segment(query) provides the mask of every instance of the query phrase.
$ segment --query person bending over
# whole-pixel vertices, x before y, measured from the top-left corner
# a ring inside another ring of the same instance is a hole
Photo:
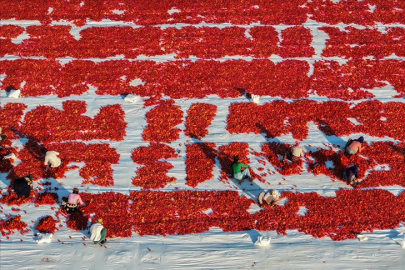
[[[84,205],[84,202],[82,200],[80,195],[79,194],[79,189],[77,188],[73,188],[72,194],[71,192],[68,197],[63,197],[62,200],[62,207],[69,213],[74,212],[79,209],[79,206]]]
[[[99,218],[96,223],[92,224],[90,228],[90,235],[91,233],[90,240],[91,240],[95,243],[93,244],[103,244],[107,241],[106,237],[107,233],[107,229],[103,226],[103,220],[100,218]]]
[[[346,180],[347,183],[355,188],[360,182],[361,181],[357,180],[359,177],[359,168],[355,165],[353,165],[345,170],[343,174],[343,179]]]
[[[277,190],[273,189],[273,190],[265,192],[261,192],[258,197],[259,206],[262,207],[263,207],[266,205],[274,206],[279,199],[280,198],[280,194]]]
[[[286,153],[284,156],[284,161],[288,160],[287,159],[293,162],[297,162],[297,161],[301,160],[302,157],[304,157],[304,151],[300,146],[300,142],[298,141],[296,141],[294,146],[292,147],[290,152]]]
[[[365,137],[361,136],[359,138],[354,140],[350,139],[349,140],[346,145],[345,148],[345,152],[350,155],[356,154],[360,154],[362,149],[362,143],[364,142],[364,138]]]
[[[30,195],[30,193],[33,189],[33,177],[31,173],[29,176],[27,176],[20,178],[16,179],[13,184],[13,188],[16,193],[17,193],[18,197],[29,197]]]

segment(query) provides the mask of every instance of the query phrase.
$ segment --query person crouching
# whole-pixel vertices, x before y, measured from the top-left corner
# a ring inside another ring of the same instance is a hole
[[[304,158],[304,150],[301,148],[300,143],[299,141],[296,141],[294,146],[290,149],[292,150],[290,151],[284,155],[284,157],[283,161],[285,162],[287,159],[293,162],[295,162],[300,161],[303,156]]]
[[[359,177],[359,168],[355,165],[353,165],[345,170],[343,174],[343,179],[346,180],[347,184],[351,185],[353,188],[357,188],[356,187],[360,182],[361,181],[357,180]]]
[[[360,154],[362,149],[362,143],[364,142],[364,138],[365,137],[361,136],[359,138],[354,140],[350,139],[348,141],[344,149],[347,154],[352,155],[356,154]]]
[[[90,240],[91,240],[95,243],[93,244],[103,244],[107,241],[106,237],[107,233],[107,229],[103,226],[103,220],[100,218],[99,218],[96,223],[92,224],[90,228],[90,235],[91,233]]]
[[[79,206],[84,205],[84,202],[82,200],[80,195],[79,194],[79,189],[77,188],[73,188],[72,193],[70,193],[68,197],[63,197],[62,200],[62,207],[69,213],[74,212],[79,209]]]
[[[13,188],[19,198],[22,197],[30,197],[30,193],[33,189],[33,176],[31,173],[30,175],[20,178],[16,179],[13,184]]]
[[[280,198],[280,194],[277,190],[273,189],[273,190],[265,192],[261,192],[258,197],[258,202],[260,207],[264,207],[266,205],[274,206],[279,199]]]
[[[61,159],[58,157],[59,153],[60,152],[52,151],[47,151],[45,157],[44,165],[53,168],[59,167],[61,164]]]
[[[253,181],[251,177],[249,169],[249,165],[239,162],[239,159],[236,155],[232,164],[231,170],[232,168],[232,174],[235,179],[238,180],[239,184],[241,184],[242,183],[244,179],[248,179],[249,181]],[[244,170],[241,169],[244,168]]]

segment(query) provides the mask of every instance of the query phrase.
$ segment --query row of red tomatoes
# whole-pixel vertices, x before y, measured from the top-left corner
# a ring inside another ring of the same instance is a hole
[[[142,2],[136,3],[129,2],[123,3],[119,1],[110,1],[97,4],[97,8],[92,4],[57,1],[51,4],[43,2],[36,4],[20,2],[7,6],[2,14],[1,19],[34,20],[38,20],[43,24],[50,24],[53,20],[60,21],[58,20],[68,21],[78,26],[84,26],[87,20],[96,21],[101,21],[105,19],[128,22],[133,22],[139,25],[152,25],[172,23],[227,23],[231,22],[235,24],[251,24],[260,21],[264,24],[287,24],[296,25],[304,23],[307,19],[307,8],[303,6],[306,1],[290,1],[286,3],[279,0],[264,4],[260,2],[254,1],[232,3],[231,7],[228,3],[224,4],[212,1],[204,2],[200,4],[191,4],[187,2],[178,2],[174,3],[166,0],[146,5]],[[181,12],[169,12],[175,7]],[[52,12],[48,11],[52,8]]]
[[[395,54],[397,56],[401,57],[405,56],[405,51],[403,47],[403,40],[405,36],[405,29],[400,27],[390,28],[386,29],[385,34],[374,28],[368,29],[360,29],[350,26],[343,29],[339,29],[334,27],[321,27],[320,29],[328,34],[329,38],[325,48],[322,53],[322,56],[327,57],[340,57],[348,59],[361,58],[372,56],[379,59]]]
[[[391,102],[383,103],[377,100],[361,102],[351,108],[348,102],[338,101],[330,101],[318,103],[312,100],[300,100],[289,102],[279,100],[260,105],[253,103],[234,103],[229,106],[229,115],[227,121],[227,131],[231,133],[250,133],[263,134],[268,138],[278,137],[291,132],[294,138],[298,140],[303,140],[307,138],[309,129],[308,122],[314,122],[322,132],[329,136],[333,135],[338,136],[349,135],[353,133],[362,133],[377,137],[383,137],[388,136],[402,141],[405,140],[405,129],[402,123],[402,116],[401,112],[405,109],[405,103]],[[358,123],[357,125],[348,119],[354,118]]]
[[[36,230],[42,233],[55,233],[58,229],[56,226],[57,221],[51,216],[47,215],[49,216],[45,216],[39,219],[38,223],[35,227]]]
[[[210,227],[219,227],[226,231],[239,231],[252,229],[263,230],[275,230],[281,234],[286,234],[288,230],[297,229],[302,232],[317,237],[330,237],[334,240],[342,240],[355,237],[361,232],[371,232],[376,229],[393,229],[405,220],[405,194],[396,196],[385,190],[357,190],[341,189],[336,192],[336,197],[325,197],[313,192],[303,193],[283,192],[281,197],[289,199],[284,205],[277,205],[273,207],[267,207],[255,213],[248,212],[253,200],[241,196],[237,191],[177,191],[173,192],[153,191],[132,191],[129,196],[113,192],[109,192],[98,194],[82,194],[83,199],[91,202],[80,210],[67,216],[68,220],[67,224],[70,229],[83,230],[87,228],[90,222],[95,222],[98,218],[102,218],[107,229],[109,237],[130,237],[134,231],[140,235],[169,234],[187,234],[208,231]],[[14,230],[20,230],[26,228],[26,224],[21,222],[21,215],[0,221],[0,228],[4,236]],[[40,224],[45,224],[46,229],[55,229],[55,219],[46,216]],[[305,215],[298,214],[300,207],[306,207]],[[89,220],[92,214],[93,218]]]
[[[153,27],[134,28],[130,27],[93,27],[84,29],[80,33],[81,38],[77,40],[70,34],[72,26],[63,25],[51,26],[29,26],[25,28],[13,25],[0,26],[0,36],[6,37],[2,41],[3,49],[0,56],[8,55],[31,56],[43,56],[47,58],[56,58],[69,57],[81,59],[86,58],[104,58],[122,54],[129,59],[134,59],[141,55],[153,56],[167,54],[176,54],[176,58],[188,58],[192,56],[206,59],[219,58],[231,55],[251,56],[257,58],[267,58],[275,54],[284,58],[299,57],[312,57],[315,52],[311,45],[313,38],[310,29],[302,26],[293,26],[281,31],[281,43],[279,38],[279,34],[273,26],[265,26],[253,27],[249,28],[250,39],[246,34],[246,28],[237,26],[223,28],[186,26],[181,28],[168,28],[164,29]],[[12,43],[12,39],[25,32],[30,37],[19,44]],[[95,44],[104,44],[96,49]]]
[[[386,80],[400,94],[405,93],[404,87],[401,81],[404,62],[398,59],[386,60],[355,59],[343,64],[339,61],[321,60],[315,62],[313,72],[310,76],[310,64],[305,60],[294,60],[288,59],[275,63],[268,59],[255,59],[251,61],[237,60],[222,61],[203,59],[198,61],[182,60],[162,62],[146,61],[115,60],[96,62],[85,60],[75,60],[63,65],[57,60],[18,59],[13,61],[5,60],[0,62],[0,72],[6,74],[3,83],[3,89],[12,87],[17,89],[22,88],[22,83],[26,82],[22,90],[22,96],[35,96],[56,95],[63,97],[87,93],[92,85],[97,88],[96,95],[120,95],[132,93],[145,97],[159,97],[163,95],[176,99],[183,98],[202,98],[212,95],[217,95],[222,98],[233,97],[240,97],[242,92],[247,92],[258,95],[298,99],[308,97],[316,91],[316,95],[347,100],[355,100],[375,97],[371,92],[365,90],[387,85]],[[138,78],[144,84],[135,86],[130,83]]]
[[[180,1],[175,2],[166,0],[145,3],[128,1],[113,0],[97,3],[97,9],[93,3],[64,1],[42,2],[17,2],[6,6],[1,15],[0,19],[37,20],[44,24],[49,24],[53,21],[67,21],[79,26],[83,26],[89,21],[100,21],[107,19],[115,21],[132,22],[138,25],[154,25],[184,23],[197,24],[205,22],[218,24],[225,23],[231,23],[235,25],[243,24],[248,25],[259,22],[265,25],[300,25],[305,23],[309,18],[314,21],[332,24],[337,24],[341,22],[348,24],[373,25],[377,23],[390,24],[405,23],[404,16],[404,7],[401,1],[376,1],[372,0],[358,1],[348,1],[298,0],[285,2],[281,0],[274,0],[270,2],[264,2],[255,0],[243,1],[234,3],[220,2],[214,0],[195,3]]]

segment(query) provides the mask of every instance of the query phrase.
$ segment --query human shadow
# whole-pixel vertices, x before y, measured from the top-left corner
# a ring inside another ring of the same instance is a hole
[[[16,87],[12,85],[8,85],[5,89],[6,92],[8,93],[13,90],[14,90],[18,89]]]
[[[62,197],[66,197],[69,195],[70,191],[65,188],[57,179],[50,177],[52,178],[46,178],[39,181],[38,184],[41,184],[43,188],[49,192],[53,192],[57,194],[59,199],[58,203],[61,203],[62,199]]]
[[[258,199],[257,201],[258,196],[261,192],[265,191],[264,189],[260,187],[256,182],[260,180],[255,180],[251,182],[244,180],[240,186],[241,188],[247,196],[254,200],[257,204],[258,203]],[[235,182],[237,182],[236,178],[232,180]],[[239,184],[238,182],[237,184]]]
[[[252,242],[252,243],[256,243],[256,242],[260,236],[263,236],[257,231],[257,230],[253,229],[245,231],[250,237]]]
[[[267,140],[276,138],[277,136],[269,131],[269,130],[260,123],[257,123],[255,124],[256,126],[259,130],[261,135]]]
[[[195,142],[194,144],[198,146],[201,150],[205,157],[209,159],[214,160],[218,153],[218,150],[209,146],[209,145],[200,141],[195,140]]]
[[[236,89],[240,94],[242,96],[246,94],[247,93],[246,89],[238,87],[235,87],[235,91]]]
[[[27,142],[23,145],[27,146],[24,148],[29,151],[31,155],[37,159],[39,159],[45,156],[46,150],[44,146],[42,144],[40,140],[33,136],[23,132],[13,127],[12,126],[11,130],[19,139],[23,138],[27,139]]]
[[[344,150],[344,148],[347,142],[341,138],[336,136],[336,135],[329,136],[325,135],[325,137],[328,141],[330,144],[339,146],[340,148],[340,149]]]
[[[347,142],[345,141],[341,138],[337,136],[335,131],[327,122],[323,120],[317,119],[319,130],[323,133],[325,137],[329,142],[329,143],[340,146],[341,149],[343,149]]]

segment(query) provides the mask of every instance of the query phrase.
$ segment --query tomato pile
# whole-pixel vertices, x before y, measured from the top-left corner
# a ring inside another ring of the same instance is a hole
[[[110,105],[100,108],[99,113],[92,118],[81,114],[87,111],[87,106],[86,102],[73,100],[63,102],[63,110],[59,110],[53,107],[40,105],[33,110],[27,112],[19,130],[25,136],[31,137],[44,142],[59,142],[69,140],[80,140],[87,141],[97,139],[119,141],[123,140],[126,133],[127,124],[124,119],[125,114],[120,105]]]
[[[143,141],[160,142],[171,142],[179,139],[181,130],[175,127],[179,124],[183,122],[183,113],[180,107],[174,104],[174,100],[162,100],[159,105],[150,110],[146,115],[146,120],[148,124],[144,130],[142,135]]]
[[[190,137],[198,139],[201,139],[209,134],[207,129],[210,125],[216,114],[217,108],[215,105],[204,103],[197,103],[193,104],[187,112],[187,116],[185,124],[186,129],[185,130],[185,134]]]
[[[134,162],[143,165],[136,172],[137,176],[132,179],[132,184],[136,186],[140,186],[144,189],[155,189],[165,187],[169,183],[177,180],[173,177],[168,177],[166,174],[169,170],[173,168],[172,164],[166,161],[169,159],[179,157],[176,151],[168,145],[159,143],[154,143],[152,142],[149,146],[145,147],[144,146],[136,148],[132,153],[132,158]],[[159,161],[163,159],[163,161]]]
[[[216,143],[195,143],[186,145],[187,153],[186,167],[186,171],[187,177],[186,176],[187,185],[192,187],[196,187],[200,183],[208,180],[213,178],[213,170],[215,165],[216,149],[215,151]]]
[[[2,219],[0,219],[0,231],[2,235],[3,236],[7,236],[13,233],[14,230],[18,230],[22,234],[26,234],[29,230],[30,229],[26,229],[28,225],[24,222],[21,221],[21,215],[17,215],[19,216],[8,216],[8,220]]]
[[[56,221],[53,217],[48,215],[43,217],[39,220],[37,225],[35,227],[36,230],[42,233],[53,233],[58,230],[56,226]]]

